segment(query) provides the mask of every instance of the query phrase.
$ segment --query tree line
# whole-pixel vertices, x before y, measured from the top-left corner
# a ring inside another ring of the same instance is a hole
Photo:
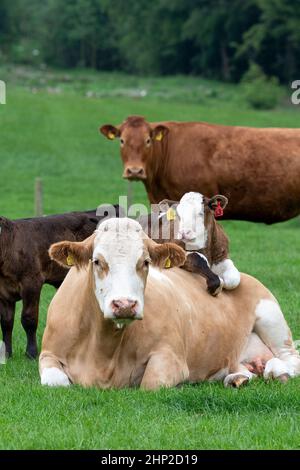
[[[151,75],[196,74],[215,79],[236,82],[240,81],[249,68],[250,64],[256,63],[267,76],[273,76],[286,83],[300,77],[300,0],[113,0],[0,0],[0,62],[40,64],[66,68],[85,67],[108,71],[115,70],[138,74]]]

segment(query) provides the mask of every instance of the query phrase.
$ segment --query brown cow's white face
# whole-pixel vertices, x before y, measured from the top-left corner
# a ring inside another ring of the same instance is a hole
[[[185,252],[177,245],[170,243],[159,245],[148,238],[143,231],[139,223],[131,219],[125,218],[113,218],[101,223],[93,236],[82,242],[60,242],[52,245],[49,252],[51,258],[64,265],[72,263],[79,268],[87,265],[91,260],[95,293],[99,306],[105,318],[113,320],[120,326],[133,320],[143,318],[144,298],[144,292],[150,262],[155,267],[176,266],[181,266],[185,261]]]

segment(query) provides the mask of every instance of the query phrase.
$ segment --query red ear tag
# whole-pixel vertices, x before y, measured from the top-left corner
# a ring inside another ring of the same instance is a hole
[[[221,202],[219,201],[217,201],[217,208],[216,206],[215,211],[214,213],[215,217],[219,217],[223,216],[223,212],[224,213],[222,206],[221,208]]]

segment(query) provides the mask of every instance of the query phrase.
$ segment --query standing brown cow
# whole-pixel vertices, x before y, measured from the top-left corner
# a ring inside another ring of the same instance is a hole
[[[224,194],[230,201],[224,218],[270,223],[284,221],[300,214],[300,129],[231,127],[197,122],[172,122],[148,123],[143,117],[130,116],[120,126],[104,125],[100,130],[109,139],[120,138],[121,154],[124,165],[123,178],[143,181],[151,203],[157,203],[163,199],[179,200],[187,191],[200,192],[209,198],[216,194]]]

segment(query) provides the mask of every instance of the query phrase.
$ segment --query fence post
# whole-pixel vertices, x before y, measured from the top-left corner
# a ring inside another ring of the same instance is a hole
[[[35,181],[35,217],[39,217],[43,216],[43,193],[42,182],[41,178],[36,178]]]

